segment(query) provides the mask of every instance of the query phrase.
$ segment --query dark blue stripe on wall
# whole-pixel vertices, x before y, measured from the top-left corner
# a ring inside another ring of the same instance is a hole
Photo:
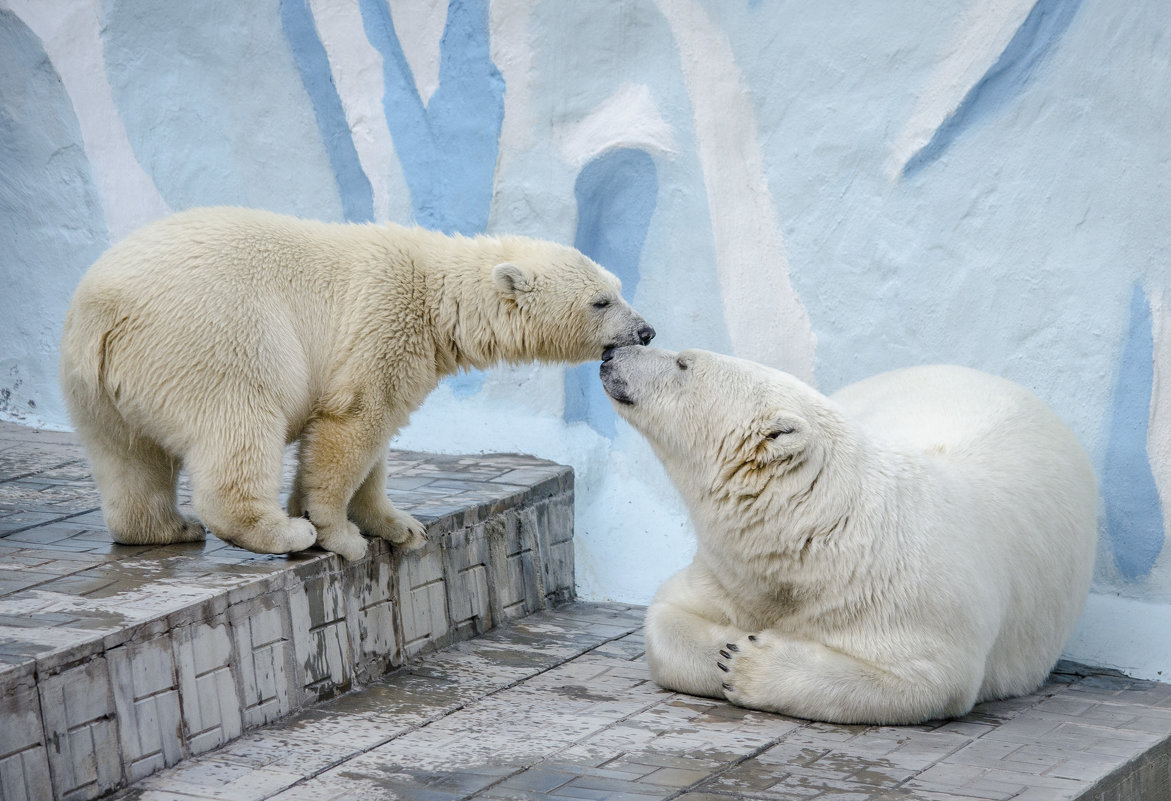
[[[475,234],[486,230],[493,191],[498,147],[504,111],[504,81],[490,58],[487,2],[483,0],[451,0],[441,45],[439,85],[425,109],[398,39],[386,0],[359,0],[368,40],[383,55],[385,94],[383,100],[387,122],[411,195],[416,224],[447,233]]]
[[[936,160],[958,136],[982,119],[1006,105],[1019,94],[1031,79],[1044,59],[1068,28],[1080,6],[1081,0],[1038,0],[995,63],[969,91],[953,113],[936,130],[931,140],[908,161],[903,170],[903,176],[909,176]]]
[[[432,154],[427,130],[428,121],[409,66],[397,37],[387,0],[358,0],[368,41],[383,57],[384,96],[383,100],[384,110],[396,153],[406,172],[410,163],[415,171],[422,166],[433,167],[437,165],[418,165],[420,160]]]
[[[439,85],[425,108],[419,95],[413,75],[401,47],[386,0],[359,0],[366,36],[383,57],[385,95],[383,101],[386,119],[411,197],[415,224],[446,233],[476,234],[486,230],[493,195],[498,144],[504,113],[504,81],[490,58],[487,0],[454,0],[449,4],[441,48]],[[450,377],[444,382],[458,398],[473,395],[481,389],[485,376],[479,370]]]
[[[575,247],[616,275],[623,283],[624,294],[629,298],[634,296],[639,280],[639,261],[649,225],[657,200],[657,170],[653,160],[644,150],[629,148],[606,151],[588,163],[579,174],[575,184],[575,197],[578,207],[578,222],[575,237]]]
[[[643,150],[626,148],[607,151],[590,162],[583,168],[575,183],[575,196],[578,207],[578,223],[574,244],[578,249],[620,278],[626,298],[632,299],[638,284],[640,258],[658,194],[657,171],[653,159]],[[601,434],[612,439],[616,432],[615,413],[598,380],[596,365],[584,365],[566,371],[564,417],[567,422],[584,421]]]
[[[327,54],[320,40],[307,0],[281,0],[280,11],[283,30],[288,41],[303,84],[313,105],[318,128],[337,180],[345,218],[353,222],[373,221],[373,194],[370,182],[361,166],[340,98],[333,80]]]
[[[1129,580],[1141,579],[1149,574],[1163,547],[1165,536],[1160,499],[1150,467],[1147,446],[1150,405],[1153,382],[1153,336],[1149,303],[1140,285],[1136,284],[1131,300],[1129,333],[1121,356],[1104,464],[1103,488],[1108,536],[1113,548],[1114,561],[1123,577]]]

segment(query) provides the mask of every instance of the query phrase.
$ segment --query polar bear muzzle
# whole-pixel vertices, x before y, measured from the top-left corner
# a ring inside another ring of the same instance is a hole
[[[636,366],[638,357],[649,355],[650,349],[636,345],[627,345],[620,347],[610,347],[603,352],[603,360],[599,373],[604,388],[609,397],[616,403],[627,406],[633,406],[635,401],[631,394],[631,389],[628,377],[630,373]]]

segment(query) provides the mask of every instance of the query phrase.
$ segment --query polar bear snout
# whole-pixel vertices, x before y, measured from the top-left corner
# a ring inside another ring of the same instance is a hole
[[[624,347],[641,345],[646,346],[656,335],[655,329],[635,314],[635,318],[622,334],[618,335],[608,344],[604,346],[602,357],[604,361],[608,359],[607,353],[612,357],[614,351]]]
[[[615,354],[621,352],[627,348],[618,349],[610,348],[605,352],[599,374],[606,392],[616,403],[627,405],[633,405],[634,401],[629,392],[628,384],[620,368],[615,365]]]
[[[649,383],[653,383],[658,373],[662,373],[662,364],[675,356],[669,352],[640,345],[627,345],[620,347],[607,349],[603,356],[603,361],[599,374],[606,392],[616,403],[628,406],[635,406],[636,394],[647,391]]]

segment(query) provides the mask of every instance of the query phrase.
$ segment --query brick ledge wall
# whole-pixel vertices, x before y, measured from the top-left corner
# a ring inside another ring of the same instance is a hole
[[[0,423],[0,799],[91,799],[183,759],[216,748],[246,731],[371,680],[417,655],[573,598],[573,474],[565,467],[524,456],[454,457],[392,452],[388,485],[391,499],[428,524],[429,545],[405,556],[374,540],[366,558],[352,563],[316,550],[291,557],[258,556],[213,539],[204,544],[142,548],[113,545],[105,534],[82,453],[69,438]]]

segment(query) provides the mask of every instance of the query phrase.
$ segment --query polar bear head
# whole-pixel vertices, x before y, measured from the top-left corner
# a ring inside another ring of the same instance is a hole
[[[820,479],[829,465],[851,441],[848,424],[828,399],[792,376],[752,362],[698,350],[677,352],[643,347],[625,347],[614,351],[601,367],[601,379],[618,413],[648,439],[695,513],[766,511],[771,515]],[[726,508],[712,510],[712,501]]]
[[[510,361],[544,360],[549,361],[579,362],[600,359],[607,350],[628,345],[649,343],[656,331],[622,298],[620,282],[615,276],[575,249],[549,242],[514,237],[503,241],[505,259],[491,268],[491,278],[498,301],[499,313],[494,322],[500,345],[500,357]]]

